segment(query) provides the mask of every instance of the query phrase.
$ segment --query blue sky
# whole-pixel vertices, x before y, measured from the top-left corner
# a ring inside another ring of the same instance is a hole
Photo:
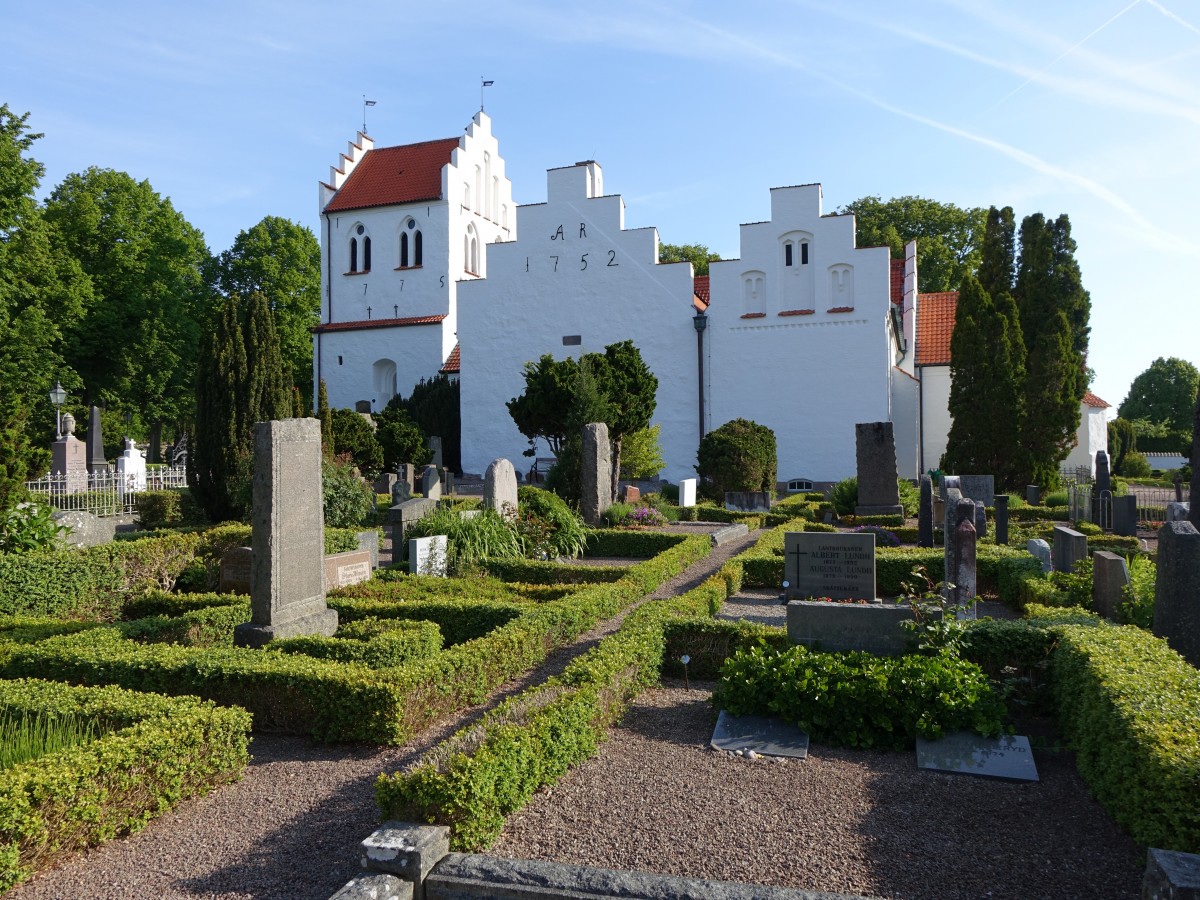
[[[381,146],[459,135],[479,106],[481,76],[495,81],[484,97],[519,204],[545,200],[545,169],[594,158],[605,168],[605,191],[625,195],[627,227],[656,226],[664,242],[705,244],[726,258],[738,256],[738,223],[767,219],[771,186],[822,182],[827,212],[864,195],[918,195],[965,206],[1012,205],[1017,214],[1070,215],[1086,288],[1091,292],[1093,391],[1116,406],[1155,356],[1178,356],[1200,365],[1200,233],[1200,7],[1184,0],[916,0],[912,2],[611,0],[603,5],[519,0],[496,2],[207,2],[0,3],[0,101],[31,115],[30,127],[45,134],[33,153],[46,167],[43,194],[69,174],[96,164],[146,179],[204,233],[214,253],[268,214],[317,227],[317,185],[363,123],[363,94],[378,103],[367,112],[370,133]]]

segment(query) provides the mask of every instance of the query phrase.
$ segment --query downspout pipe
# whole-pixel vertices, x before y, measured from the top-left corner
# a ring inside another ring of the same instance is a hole
[[[704,333],[708,324],[707,316],[701,312],[692,317],[697,339],[698,404],[698,412],[699,416],[698,423],[699,437],[702,441],[705,433],[704,352]]]

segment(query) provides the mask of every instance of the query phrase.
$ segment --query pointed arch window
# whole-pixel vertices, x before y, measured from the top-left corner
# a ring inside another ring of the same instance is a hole
[[[413,268],[422,266],[422,257],[423,243],[421,230],[413,217],[408,217],[402,225],[399,240],[399,268]]]
[[[479,240],[477,232],[473,224],[469,224],[464,235],[464,268],[467,273],[474,275],[481,275],[479,249]]]
[[[371,267],[371,238],[366,232],[365,225],[357,224],[354,228],[348,246],[349,264],[347,274],[359,274],[369,272]]]
[[[358,256],[358,242],[357,238],[351,238],[349,248],[349,266],[348,271],[351,273],[357,272]]]

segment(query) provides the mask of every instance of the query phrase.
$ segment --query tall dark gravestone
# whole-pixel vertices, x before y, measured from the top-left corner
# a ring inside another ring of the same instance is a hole
[[[932,477],[927,474],[920,477],[920,499],[918,517],[918,547],[932,547],[934,543],[933,500]]]
[[[88,430],[86,440],[87,462],[87,469],[90,474],[106,473],[109,469],[105,458],[101,420],[101,409],[94,404],[90,409]]]
[[[325,605],[324,542],[320,422],[313,417],[256,423],[254,431],[255,465],[252,486],[252,557],[250,581],[252,621],[236,626],[233,639],[238,646],[259,647],[276,638],[306,635],[333,635],[338,625],[338,613]]]
[[[903,508],[900,504],[897,481],[897,466],[893,426],[891,422],[856,423],[856,452],[858,495],[858,504],[855,509],[855,515],[903,515]]]
[[[1109,460],[1106,451],[1100,450],[1095,455],[1095,486],[1093,494],[1093,522],[1105,530],[1112,530],[1112,486]]]
[[[997,494],[994,499],[995,531],[995,544],[1000,545],[1008,545],[1009,514],[1009,496],[1005,494]]]
[[[1163,638],[1193,666],[1200,667],[1200,533],[1190,521],[1167,522],[1159,531],[1153,633]]]

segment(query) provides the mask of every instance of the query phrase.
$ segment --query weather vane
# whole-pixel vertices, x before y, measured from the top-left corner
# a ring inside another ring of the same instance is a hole
[[[485,80],[481,75],[481,97],[480,112],[484,111],[484,89],[493,85],[495,80]]]
[[[365,136],[367,133],[367,118],[366,113],[367,107],[372,107],[376,105],[376,100],[368,100],[365,95],[362,95],[363,105],[363,119],[362,132]]]

